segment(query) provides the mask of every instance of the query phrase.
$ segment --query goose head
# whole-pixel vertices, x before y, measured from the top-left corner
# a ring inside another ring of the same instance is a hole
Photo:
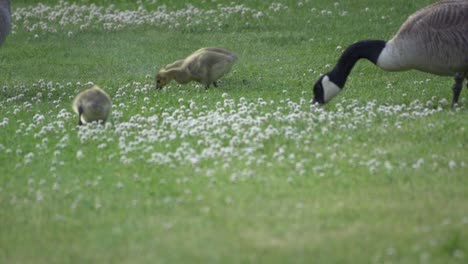
[[[338,93],[343,89],[330,79],[330,75],[328,74],[323,74],[315,84],[313,90],[314,96],[313,100],[313,104],[317,103],[321,105],[322,105],[328,102],[338,94]]]

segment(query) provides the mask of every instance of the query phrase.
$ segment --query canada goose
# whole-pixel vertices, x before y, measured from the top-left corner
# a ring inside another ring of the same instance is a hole
[[[378,40],[370,40],[360,41],[349,46],[340,57],[335,67],[329,72],[321,76],[314,86],[314,98],[312,102],[322,104],[327,103],[343,89],[348,76],[356,62],[361,58],[365,58],[386,71],[400,71],[413,69],[438,75],[455,76],[455,84],[453,88],[453,96],[452,107],[457,103],[464,79],[468,77],[468,0],[448,0],[435,3],[420,10],[409,17],[392,39],[388,41]]]
[[[219,48],[201,48],[182,60],[178,60],[171,64],[167,65],[159,71],[156,77],[156,88],[160,89],[172,80],[174,80],[180,84],[185,84],[191,81],[195,81],[204,84],[207,89],[212,84],[217,87],[216,81],[229,71],[237,59],[237,56],[233,53],[225,49]]]
[[[11,29],[11,15],[10,0],[0,0],[0,45],[4,42],[6,37],[10,31]]]
[[[97,86],[93,86],[93,87],[82,92],[78,94],[75,98],[73,102],[73,110],[79,114],[79,118],[78,125],[95,121],[101,121],[105,123],[111,112],[112,104],[111,100],[108,94],[101,89]]]

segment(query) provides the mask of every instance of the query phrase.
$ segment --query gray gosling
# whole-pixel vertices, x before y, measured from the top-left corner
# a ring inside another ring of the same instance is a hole
[[[79,116],[78,125],[82,126],[81,125],[95,121],[105,123],[111,113],[112,104],[111,99],[108,94],[101,89],[97,86],[93,86],[93,87],[82,92],[78,94],[75,98],[73,102],[73,109]]]
[[[233,64],[237,61],[238,57],[234,53],[222,48],[201,48],[193,53],[185,59],[178,60],[171,64],[167,65],[160,70],[156,76],[156,88],[161,89],[171,81],[174,80],[180,84],[185,84],[191,81],[195,81],[205,85],[206,90],[212,84],[217,87],[216,81],[229,72]]]
[[[0,0],[0,47],[5,40],[11,29],[11,13],[10,0]]]
[[[402,71],[412,69],[443,76],[454,76],[455,83],[452,89],[453,93],[452,108],[458,101],[464,79],[468,77],[468,0],[445,0],[430,5],[416,12],[407,19],[393,38],[389,41],[379,40],[370,40],[360,41],[349,46],[340,57],[335,67],[329,72],[321,76],[315,84],[313,90],[314,96],[313,103],[325,104],[338,94],[343,89],[348,76],[357,61],[363,58],[368,60],[386,71]]]

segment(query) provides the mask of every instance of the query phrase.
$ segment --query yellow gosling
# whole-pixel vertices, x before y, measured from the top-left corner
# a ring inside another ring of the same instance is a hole
[[[238,59],[236,55],[230,51],[222,48],[201,48],[182,60],[178,60],[171,64],[167,65],[159,71],[156,77],[156,85],[157,89],[161,89],[171,81],[174,80],[180,84],[185,84],[191,81],[195,81],[204,84],[207,89],[212,84],[217,87],[216,81],[229,72],[232,66]]]

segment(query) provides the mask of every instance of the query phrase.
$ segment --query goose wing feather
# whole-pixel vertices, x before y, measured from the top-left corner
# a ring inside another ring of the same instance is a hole
[[[448,31],[452,31],[459,32],[468,30],[468,1],[464,0],[451,0],[447,1],[441,1],[420,10],[408,18],[406,22],[402,25],[398,34],[402,35],[407,34],[411,34],[424,33],[428,34],[433,33],[440,33]]]
[[[393,39],[395,46],[404,52],[406,58],[402,59],[407,61],[409,66],[425,71],[445,75],[450,75],[457,72],[468,72],[468,0],[446,0],[434,4],[420,10],[407,19]]]

